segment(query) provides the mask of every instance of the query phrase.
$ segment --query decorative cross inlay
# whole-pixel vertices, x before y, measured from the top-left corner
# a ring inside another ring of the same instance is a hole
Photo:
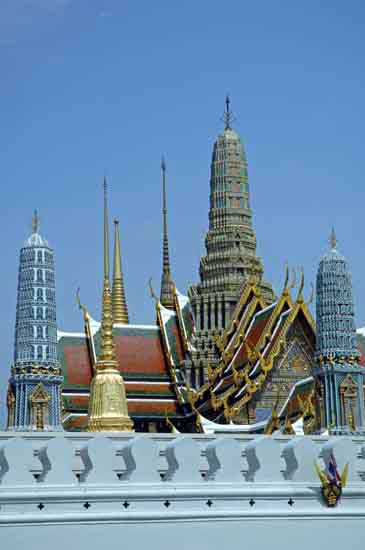
[[[292,506],[294,505],[294,501],[291,497],[288,502],[289,505]]]
[[[126,501],[123,503],[123,506],[126,510],[130,505],[130,503]]]
[[[211,507],[213,504],[213,502],[209,499],[206,503],[208,507]]]
[[[167,509],[171,504],[170,501],[166,500],[164,503],[164,505]]]
[[[251,499],[249,502],[250,506],[254,506],[255,504],[255,500]]]
[[[91,506],[92,505],[88,502],[85,502],[83,506],[84,506],[85,509],[89,509]]]
[[[43,503],[41,503],[38,505],[38,509],[41,510],[43,510],[44,506],[45,507]]]

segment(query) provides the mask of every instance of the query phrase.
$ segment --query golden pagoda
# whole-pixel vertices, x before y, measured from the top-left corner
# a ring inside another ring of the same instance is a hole
[[[88,416],[88,431],[94,432],[107,431],[120,432],[133,431],[133,422],[129,416],[124,382],[116,360],[113,338],[113,317],[112,296],[110,284],[109,239],[107,199],[107,187],[106,180],[104,177],[104,276],[100,349],[99,356],[95,368],[95,373],[91,383]]]

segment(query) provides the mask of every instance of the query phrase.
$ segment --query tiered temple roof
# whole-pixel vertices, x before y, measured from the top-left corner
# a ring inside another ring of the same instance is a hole
[[[259,289],[252,278],[242,294],[228,327],[216,342],[220,350],[221,359],[217,367],[209,370],[209,380],[198,392],[191,391],[189,397],[193,407],[201,416],[201,418],[220,423],[242,423],[256,431],[268,433],[280,429],[285,433],[292,433],[292,424],[302,417],[305,432],[309,433],[324,427],[323,406],[323,396],[316,386],[313,374],[316,331],[315,323],[308,307],[303,298],[304,274],[296,300],[291,299],[288,272],[281,297],[271,304],[267,306]],[[358,347],[361,353],[361,363],[365,363],[364,338],[360,330],[358,334]]]
[[[246,423],[254,423],[264,420],[268,420],[276,400],[278,410],[282,408],[290,393],[297,383],[310,375],[310,364],[315,348],[315,325],[307,305],[303,300],[301,284],[296,301],[292,300],[287,280],[280,298],[275,302],[267,306],[256,283],[252,278],[238,303],[230,324],[217,344],[221,352],[221,359],[217,369],[211,369],[208,383],[197,392],[190,395],[196,409],[205,417],[217,421],[226,422],[242,418],[242,411],[247,410]],[[307,364],[301,357],[302,368],[282,376],[277,371],[276,375],[280,380],[275,384],[279,399],[274,395],[270,407],[263,407],[252,416],[249,409],[253,411],[257,408],[255,403],[264,397],[265,392],[270,391],[275,377],[274,373],[283,363],[287,366],[299,359],[300,353],[307,354]],[[295,358],[291,357],[289,348],[298,347]],[[298,338],[302,341],[299,349]]]
[[[125,383],[129,413],[134,421],[137,430],[149,431],[151,422],[158,431],[171,431],[166,423],[166,417],[173,421],[176,426],[180,425],[191,409],[187,402],[184,378],[181,368],[190,351],[190,339],[193,329],[188,299],[174,290],[175,311],[164,308],[156,299],[157,325],[147,325],[115,324],[113,330],[116,358]],[[84,334],[59,332],[58,346],[60,365],[65,378],[63,391],[64,407],[64,427],[68,430],[82,430],[86,428],[90,384],[93,374],[95,358],[98,354],[100,339],[100,324],[90,319],[86,319]]]

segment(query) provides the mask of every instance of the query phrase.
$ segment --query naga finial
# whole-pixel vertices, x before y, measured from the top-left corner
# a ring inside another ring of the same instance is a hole
[[[303,302],[303,292],[305,280],[304,274],[304,270],[305,269],[301,268],[301,279],[300,286],[298,292],[297,302]]]
[[[292,272],[292,280],[289,286],[289,290],[295,289],[294,288],[296,285],[296,271],[293,267]]]
[[[284,291],[286,291],[288,290],[289,276],[289,266],[287,261],[285,264],[285,278],[284,287]]]
[[[86,321],[90,319],[90,316],[88,311],[85,306],[81,303],[80,294],[80,288],[78,288],[76,294],[76,302],[79,308],[83,313],[84,317],[85,322]]]
[[[149,288],[151,297],[155,300],[157,306],[158,302],[159,304],[159,299],[156,294],[153,288],[152,283],[152,277],[150,277],[148,284],[149,284]]]

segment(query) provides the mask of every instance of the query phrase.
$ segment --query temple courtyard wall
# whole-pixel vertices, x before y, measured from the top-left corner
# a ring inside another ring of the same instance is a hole
[[[161,550],[244,548],[257,549],[272,548],[304,550],[325,548],[354,550],[363,548],[365,536],[365,437],[313,437],[225,435],[220,436],[157,434],[140,435],[134,434],[17,433],[0,432],[0,550],[34,549],[45,550],[102,549],[117,548],[130,549],[155,548]],[[335,456],[340,472],[349,464],[348,479],[341,498],[336,507],[328,507],[321,494],[321,484],[314,466],[315,461],[324,470],[332,452]]]

